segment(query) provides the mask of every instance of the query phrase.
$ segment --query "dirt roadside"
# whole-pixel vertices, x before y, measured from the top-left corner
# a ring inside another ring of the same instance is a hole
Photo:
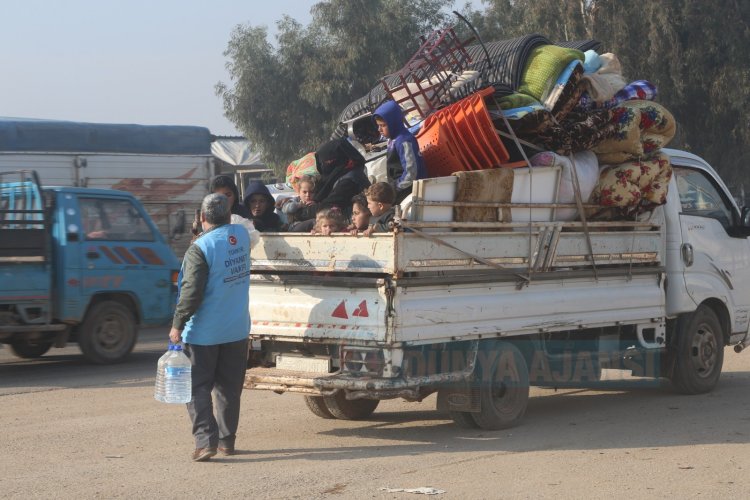
[[[7,349],[0,349],[0,471],[0,497],[9,498],[420,498],[411,493],[387,493],[380,488],[414,488],[429,486],[446,492],[433,498],[459,499],[472,498],[749,498],[750,492],[750,352],[737,355],[726,349],[724,374],[717,390],[705,396],[678,396],[667,388],[653,387],[606,391],[534,389],[523,426],[499,432],[457,429],[446,416],[434,411],[434,396],[420,403],[384,401],[370,420],[357,422],[319,419],[308,412],[300,396],[250,391],[244,392],[237,456],[198,464],[188,461],[192,446],[189,421],[184,406],[160,404],[152,399],[155,362],[164,349],[167,331],[147,330],[128,363],[104,368],[85,364],[76,347],[53,351],[42,359],[30,363],[13,359]]]

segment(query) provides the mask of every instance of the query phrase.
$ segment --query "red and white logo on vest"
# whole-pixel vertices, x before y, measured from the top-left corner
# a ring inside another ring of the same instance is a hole
[[[231,235],[230,235],[228,239],[229,243],[233,246],[237,244],[237,240],[235,236]]]

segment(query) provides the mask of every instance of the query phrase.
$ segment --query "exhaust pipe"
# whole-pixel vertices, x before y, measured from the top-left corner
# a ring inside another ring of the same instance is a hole
[[[744,341],[739,343],[734,346],[734,350],[737,354],[738,353],[742,352],[749,344],[750,346],[750,338],[746,338]]]

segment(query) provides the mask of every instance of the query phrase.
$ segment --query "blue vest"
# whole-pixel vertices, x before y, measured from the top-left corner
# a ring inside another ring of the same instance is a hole
[[[183,342],[198,345],[213,345],[236,341],[248,338],[250,327],[249,305],[250,261],[250,239],[247,231],[242,225],[228,224],[214,229],[204,234],[194,242],[202,251],[208,264],[209,272],[202,303],[187,323],[182,333]]]

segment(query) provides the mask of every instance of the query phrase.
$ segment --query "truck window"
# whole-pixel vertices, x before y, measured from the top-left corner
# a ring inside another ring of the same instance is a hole
[[[674,166],[674,173],[678,189],[683,214],[712,218],[718,220],[726,230],[731,226],[733,218],[731,205],[724,198],[721,192],[703,172],[687,168]]]
[[[129,200],[120,200],[100,198],[90,198],[80,197],[79,202],[83,227],[86,240],[131,241],[154,241],[154,236],[150,228],[137,209]]]

